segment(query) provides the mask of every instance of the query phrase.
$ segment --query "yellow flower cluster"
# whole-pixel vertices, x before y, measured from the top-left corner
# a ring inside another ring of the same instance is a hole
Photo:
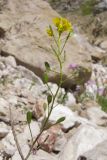
[[[57,18],[59,17],[53,19],[54,26],[55,25],[56,26],[59,33],[61,33],[65,31],[69,31],[73,30],[71,23],[66,19],[64,18]]]
[[[49,36],[53,36],[53,31],[51,27],[49,26],[48,30],[47,28],[47,33]]]
[[[53,19],[53,22],[55,26],[56,27],[59,34],[60,35],[64,32],[66,31],[73,32],[73,28],[71,24],[67,19],[63,18],[61,18],[57,17]],[[47,32],[49,36],[53,36],[53,32],[52,28],[48,28],[50,29],[47,29]]]

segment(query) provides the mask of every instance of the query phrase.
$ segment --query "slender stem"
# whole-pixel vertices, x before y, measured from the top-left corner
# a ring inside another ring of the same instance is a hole
[[[54,70],[50,69],[50,71],[58,74],[60,73]]]
[[[73,75],[69,75],[66,79],[61,82],[63,83],[69,79],[69,78],[73,77]]]
[[[12,131],[16,145],[17,149],[19,153],[19,155],[20,155],[22,160],[26,160],[25,159],[20,146],[15,132],[14,123],[12,117],[13,117],[12,114],[11,107],[9,106],[10,115],[10,119],[11,123]]]
[[[50,90],[51,95],[54,96],[50,87],[48,83],[45,84],[47,85],[49,92]]]
[[[58,44],[54,33],[53,31],[53,35],[54,41],[57,47],[58,47]]]
[[[63,46],[61,50],[61,54],[62,53],[68,40],[70,36],[71,32],[69,32],[66,38]]]
[[[33,144],[33,137],[31,129],[30,124],[28,124],[29,129],[32,141]]]
[[[60,37],[59,35],[58,41],[59,41],[57,46],[58,48],[58,54],[55,49],[54,51],[54,48],[52,48],[56,56],[60,66],[60,82],[58,86],[57,90],[54,96],[53,97],[52,103],[50,109],[49,113],[48,111],[48,116],[45,121],[42,127],[42,129],[40,133],[36,138],[33,143],[25,159],[26,160],[27,160],[30,155],[31,151],[32,151],[33,147],[42,134],[45,129],[45,127],[48,121],[53,109],[54,103],[60,88],[62,83],[62,66],[60,54]]]

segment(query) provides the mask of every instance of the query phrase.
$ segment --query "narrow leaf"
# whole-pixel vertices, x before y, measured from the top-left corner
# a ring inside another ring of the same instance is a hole
[[[27,114],[27,118],[26,116],[28,124],[30,124],[32,119],[32,112],[28,111]]]
[[[45,62],[45,66],[47,71],[51,70],[50,69],[50,66],[48,62]]]
[[[48,95],[47,100],[49,105],[51,103],[52,99],[52,95]]]
[[[43,76],[43,80],[45,84],[46,83],[48,82],[48,76],[46,72],[45,72]]]
[[[65,119],[65,117],[63,117],[59,118],[56,122],[56,124],[63,122]]]

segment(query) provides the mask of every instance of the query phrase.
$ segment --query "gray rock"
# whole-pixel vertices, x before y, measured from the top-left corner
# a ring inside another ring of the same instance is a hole
[[[107,139],[107,130],[102,129],[97,127],[94,127],[90,125],[83,125],[79,127],[74,135],[73,135],[65,146],[60,155],[60,160],[77,160],[79,156],[84,154],[86,152],[92,149],[98,144],[102,142]]]
[[[1,98],[0,99],[0,116],[6,116],[9,110],[9,105],[7,101],[5,99]]]
[[[65,131],[72,127],[75,127],[76,124],[88,124],[93,125],[91,124],[95,125],[89,121],[88,120],[77,115],[77,113],[70,111],[72,110],[67,107],[60,104],[58,105],[56,105],[58,106],[54,108],[49,119],[49,120],[52,124],[53,122],[55,123],[59,118],[64,117],[65,117],[65,120],[61,123],[63,127],[63,128]]]
[[[16,147],[14,139],[12,132],[11,130],[8,135],[1,141],[2,146],[2,150],[7,154],[12,156],[15,152],[16,151]]]
[[[95,7],[95,13],[99,13],[107,10],[107,0],[100,0],[99,2]]]
[[[25,140],[27,143],[29,139],[30,140],[31,140],[31,136],[30,131],[28,126],[26,126],[23,132],[23,133],[20,134],[19,133],[18,138],[21,143],[22,146]],[[40,129],[38,123],[34,121],[32,121],[30,125],[31,130],[33,138],[34,138],[40,133]]]
[[[3,138],[8,134],[9,130],[6,124],[2,122],[0,122],[0,139]]]
[[[107,140],[103,141],[103,142],[99,144],[91,150],[87,152],[84,154],[82,155],[87,158],[85,159],[87,160],[107,160],[107,149],[106,151],[107,147]]]
[[[107,126],[107,115],[103,110],[102,112],[101,108],[97,107],[91,107],[87,109],[87,115],[88,119],[92,121],[93,123],[98,125],[101,126]]]
[[[31,155],[33,154],[30,155],[29,160],[36,160],[34,159],[39,160],[59,160],[54,156],[56,155],[52,156],[52,155],[47,153],[47,152],[40,150],[35,154],[37,155]],[[12,158],[12,160],[21,160],[21,158],[19,154],[18,153],[17,151]],[[25,156],[26,156],[28,149],[25,145],[23,149],[22,148],[24,155]]]
[[[56,71],[59,71],[58,63],[55,58],[51,53],[50,49],[50,40],[46,33],[46,29],[48,25],[52,23],[52,18],[55,17],[59,17],[59,15],[50,7],[48,3],[47,3],[42,0],[31,1],[27,0],[21,0],[19,1],[15,0],[11,0],[11,2],[7,1],[5,8],[0,15],[0,27],[2,27],[5,31],[6,29],[6,34],[5,38],[3,42],[1,40],[2,45],[1,49],[3,54],[10,55],[14,55],[16,58],[18,63],[19,63],[29,68],[34,71],[37,75],[43,78],[43,74],[45,69],[44,62],[48,61],[52,67],[56,68]],[[91,72],[91,60],[89,52],[84,44],[82,45],[79,43],[75,36],[72,36],[65,49],[66,51],[66,60],[64,64],[63,65],[63,78],[65,79],[70,74],[70,70],[68,69],[69,65],[70,64],[74,63],[81,67],[79,73],[77,77],[69,78],[67,82],[66,80],[64,86],[68,87],[72,86],[72,83],[82,83],[88,79],[89,79]],[[49,77],[49,81],[53,81],[58,83],[59,79],[59,74],[50,73]]]
[[[101,48],[106,50],[107,52],[107,40],[106,40],[104,41],[100,44],[100,46]]]
[[[0,156],[0,160],[3,160],[3,157]]]

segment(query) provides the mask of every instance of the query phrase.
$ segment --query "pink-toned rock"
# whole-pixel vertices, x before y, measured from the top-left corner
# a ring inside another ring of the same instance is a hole
[[[48,152],[52,152],[54,148],[55,143],[57,139],[58,135],[59,134],[61,130],[59,125],[55,125],[57,126],[54,126],[47,130],[43,132],[43,133],[39,139],[38,142],[39,146],[40,145],[42,149]]]
[[[36,102],[33,107],[33,116],[36,120],[37,119],[41,118],[44,114],[45,113],[44,106],[45,100],[41,99],[37,99]]]

